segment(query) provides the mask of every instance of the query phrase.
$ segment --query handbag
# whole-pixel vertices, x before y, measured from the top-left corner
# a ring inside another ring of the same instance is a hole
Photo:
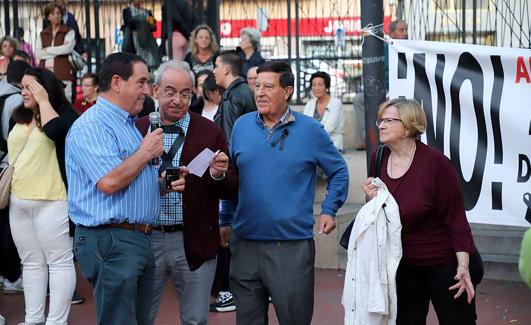
[[[85,59],[77,51],[73,50],[68,56],[68,59],[70,63],[75,71],[79,71],[83,69],[85,67],[86,63]]]
[[[348,249],[348,246],[350,237],[355,220],[355,217],[346,228],[340,239],[339,243],[342,248]],[[380,173],[381,165],[383,154],[383,152],[386,146],[384,145],[380,145],[377,149],[376,156],[376,161],[375,170],[372,176],[373,177],[379,177]]]
[[[11,184],[14,172],[15,163],[22,152],[29,138],[28,136],[24,145],[12,164],[9,164],[0,174],[0,209],[3,209],[8,206],[10,197],[10,192]]]

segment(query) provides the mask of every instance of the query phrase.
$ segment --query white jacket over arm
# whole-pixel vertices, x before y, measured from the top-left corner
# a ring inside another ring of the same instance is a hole
[[[372,181],[379,187],[377,196],[364,205],[357,214],[351,233],[347,255],[348,257],[342,301],[345,311],[345,324],[352,325],[395,324],[397,312],[396,281],[395,282],[396,272],[402,255],[401,234],[401,226],[398,205],[381,180],[377,178]]]
[[[337,149],[342,150],[343,148],[343,144],[344,114],[342,104],[340,100],[334,97],[331,97],[322,119],[321,123],[329,135]],[[303,114],[313,117],[315,112],[317,102],[315,96],[306,104]]]

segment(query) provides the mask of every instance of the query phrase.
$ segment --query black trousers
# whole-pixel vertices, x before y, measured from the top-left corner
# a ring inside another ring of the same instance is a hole
[[[477,317],[474,298],[468,305],[466,291],[458,299],[454,299],[457,290],[447,290],[458,281],[454,280],[457,265],[429,266],[410,266],[400,263],[396,277],[398,306],[397,325],[425,325],[430,301],[434,307],[440,325],[463,325],[476,324]],[[480,255],[477,253],[470,256],[469,271],[475,289],[483,277],[483,264]]]
[[[217,264],[215,276],[211,292],[214,297],[218,295],[220,291],[230,291],[229,274],[230,266],[231,252],[229,248],[220,247],[217,255]]]
[[[16,247],[13,240],[10,228],[9,217],[9,206],[0,210],[0,275],[12,282],[16,281],[21,275],[21,261]]]

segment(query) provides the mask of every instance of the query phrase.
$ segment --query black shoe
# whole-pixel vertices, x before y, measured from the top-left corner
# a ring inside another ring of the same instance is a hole
[[[80,304],[84,303],[85,299],[85,297],[83,297],[77,293],[77,291],[76,290],[73,294],[71,302],[72,306],[74,304]]]
[[[220,292],[220,293],[215,303],[211,304],[210,305],[210,312],[228,312],[235,311],[236,309],[234,302],[233,296],[230,292],[226,291],[228,292]]]

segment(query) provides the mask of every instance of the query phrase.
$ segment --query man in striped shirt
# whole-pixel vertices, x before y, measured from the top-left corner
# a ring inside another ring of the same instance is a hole
[[[68,208],[71,219],[77,225],[74,241],[74,250],[84,275],[92,283],[98,324],[149,324],[149,306],[152,294],[154,262],[150,239],[151,226],[159,215],[160,194],[156,167],[148,163],[153,159],[163,153],[163,141],[162,128],[147,134],[144,139],[135,127],[134,118],[141,111],[145,97],[149,95],[147,66],[143,59],[133,54],[115,53],[105,59],[100,72],[100,94],[95,105],[79,118],[69,131],[66,142],[66,166],[69,183]],[[184,191],[184,176],[172,183],[172,190]]]

